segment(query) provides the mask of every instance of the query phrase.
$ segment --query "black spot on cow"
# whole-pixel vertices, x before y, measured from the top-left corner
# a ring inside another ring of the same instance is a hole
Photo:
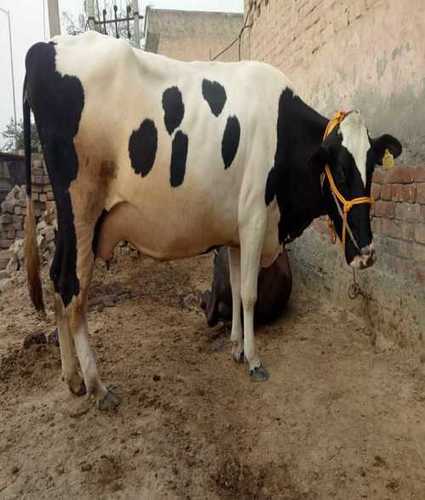
[[[234,159],[238,149],[240,139],[240,135],[241,131],[239,121],[236,116],[230,116],[227,121],[222,141],[222,155],[224,163],[226,169],[231,165]]]
[[[98,247],[101,228],[109,212],[105,209],[104,209],[96,222],[94,230],[94,233],[92,243],[92,250],[94,255],[97,256]]]
[[[223,109],[227,99],[225,90],[223,86],[217,82],[204,79],[202,82],[202,93],[204,98],[207,102],[212,112],[216,117],[219,116]]]
[[[164,121],[167,131],[171,135],[176,128],[180,125],[183,119],[184,115],[184,104],[182,99],[182,95],[179,89],[175,86],[165,89],[162,98],[162,104],[164,111]]]
[[[75,226],[69,187],[71,182],[78,176],[78,159],[73,140],[78,131],[81,115],[84,105],[84,92],[80,80],[74,76],[62,75],[56,71],[55,59],[56,55],[55,44],[42,42],[32,46],[26,55],[26,79],[24,92],[34,113],[36,123],[42,145],[48,172],[57,206],[58,222],[55,253],[50,272],[56,293],[60,295],[66,307],[71,301],[73,296],[78,295],[80,286],[76,272],[77,252]]]
[[[175,135],[172,144],[171,164],[170,169],[170,183],[172,187],[177,187],[182,184],[184,179],[185,173],[187,156],[188,146],[188,136],[179,130]]]
[[[272,168],[269,172],[266,183],[265,196],[265,202],[267,206],[272,202],[276,195],[276,189],[278,181],[278,177],[277,170],[276,168]]]
[[[142,175],[142,177],[146,176],[152,168],[155,160],[158,143],[158,137],[157,130],[153,121],[149,119],[145,119],[137,130],[133,131],[130,137],[129,144],[129,154],[132,166],[135,172]]]

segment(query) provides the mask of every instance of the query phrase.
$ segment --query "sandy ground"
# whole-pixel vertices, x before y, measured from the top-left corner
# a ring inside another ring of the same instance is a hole
[[[251,499],[425,499],[425,394],[424,357],[412,351],[376,352],[362,324],[355,318],[320,301],[305,290],[295,290],[287,314],[275,324],[257,331],[258,346],[272,379],[262,384],[251,383],[245,366],[231,362],[228,326],[209,330],[197,304],[197,293],[209,285],[210,256],[166,264],[121,254],[110,273],[99,267],[94,278],[90,318],[91,342],[97,354],[99,371],[104,380],[118,385],[123,402],[116,412],[100,413],[90,401],[70,395],[60,379],[60,355],[57,346],[46,344],[23,347],[23,340],[28,334],[54,331],[53,317],[41,322],[30,307],[22,277],[17,278],[15,286],[0,296],[0,498],[32,498]]]

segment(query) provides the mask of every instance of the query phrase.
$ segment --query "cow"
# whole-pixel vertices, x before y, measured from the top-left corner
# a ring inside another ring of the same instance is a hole
[[[258,275],[257,294],[257,299],[254,309],[254,324],[265,324],[273,321],[281,315],[287,304],[292,288],[292,275],[286,250],[284,250],[268,268],[261,268]],[[213,277],[211,289],[204,292],[201,296],[201,308],[204,310],[209,327],[215,326],[220,321],[229,321],[232,317],[232,294],[231,290],[228,251],[224,246],[214,252],[213,271]]]
[[[317,216],[329,215],[341,240],[347,264],[355,268],[368,268],[375,260],[370,221],[370,192],[373,169],[388,150],[395,158],[401,153],[401,143],[390,135],[371,138],[359,110],[331,120],[321,115],[303,101],[287,78],[277,69],[261,62],[181,62],[133,48],[124,40],[117,40],[92,31],[75,36],[66,35],[33,45],[26,54],[23,100],[26,163],[27,205],[25,253],[30,294],[36,309],[44,309],[31,191],[30,112],[34,115],[57,208],[56,249],[49,273],[54,289],[55,309],[60,345],[63,378],[73,393],[91,396],[101,410],[115,407],[120,399],[101,381],[88,337],[87,299],[95,258],[109,261],[119,240],[130,241],[141,253],[160,260],[176,259],[198,255],[218,246],[228,246],[233,307],[231,337],[233,359],[248,362],[248,373],[253,381],[264,381],[269,377],[254,343],[254,311],[259,267],[268,267],[281,252],[282,244],[301,233]],[[239,310],[243,305],[243,332]]]

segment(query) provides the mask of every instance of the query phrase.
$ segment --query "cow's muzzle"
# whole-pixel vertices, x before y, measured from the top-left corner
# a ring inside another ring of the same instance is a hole
[[[371,244],[365,247],[360,250],[360,255],[355,256],[350,264],[350,266],[356,269],[365,269],[371,266],[375,263],[376,259],[376,255],[374,247],[373,242]]]

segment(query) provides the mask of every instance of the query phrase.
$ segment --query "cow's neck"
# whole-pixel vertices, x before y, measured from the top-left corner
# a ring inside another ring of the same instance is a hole
[[[278,139],[275,161],[276,174],[278,179],[277,198],[282,216],[279,226],[280,239],[284,241],[299,236],[305,228],[309,226],[313,219],[325,213],[325,209],[320,180],[320,172],[313,170],[309,160],[321,145],[324,133],[329,120],[318,113],[306,104],[289,89],[285,89],[280,97],[279,106],[279,113],[277,129]]]

